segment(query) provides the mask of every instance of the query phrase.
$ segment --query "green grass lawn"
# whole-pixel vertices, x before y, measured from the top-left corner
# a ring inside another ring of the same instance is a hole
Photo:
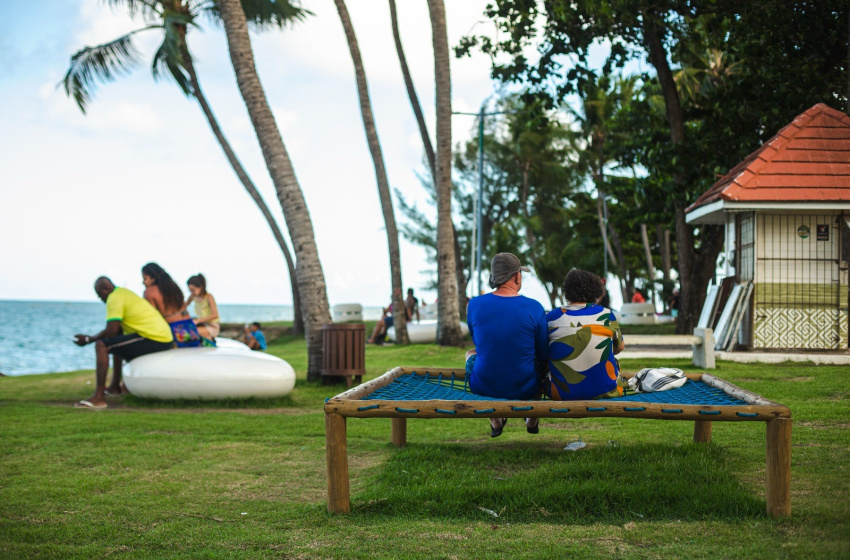
[[[74,410],[70,404],[91,394],[92,371],[0,379],[0,558],[462,558],[850,558],[850,410],[845,367],[792,364],[768,365],[718,364],[717,376],[789,406],[793,411],[792,518],[777,520],[765,516],[764,477],[765,459],[764,422],[715,423],[711,445],[691,443],[693,423],[622,419],[542,420],[540,435],[527,435],[520,421],[511,420],[500,438],[491,440],[486,419],[408,421],[408,446],[400,451],[389,444],[389,419],[348,419],[348,439],[353,511],[348,517],[327,514],[323,401],[345,388],[307,384],[304,341],[285,338],[272,341],[269,351],[288,360],[299,374],[292,395],[271,401],[161,402],[125,397],[104,411]],[[463,349],[422,346],[367,346],[368,379],[396,365],[461,366]],[[652,364],[624,361],[623,368],[631,372],[647,365],[671,365],[694,371],[687,361],[660,360]],[[562,450],[565,444],[580,437],[588,446],[575,453]]]

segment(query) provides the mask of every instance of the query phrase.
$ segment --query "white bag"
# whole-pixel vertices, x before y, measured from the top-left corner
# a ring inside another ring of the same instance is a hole
[[[633,391],[638,392],[654,392],[672,389],[680,387],[686,383],[687,379],[682,370],[676,368],[662,367],[660,368],[645,368],[641,370],[634,376],[628,380],[628,388]]]

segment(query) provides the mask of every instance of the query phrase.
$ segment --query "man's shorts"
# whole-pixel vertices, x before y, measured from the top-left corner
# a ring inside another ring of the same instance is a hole
[[[160,342],[145,338],[137,334],[127,334],[103,339],[109,352],[114,355],[122,358],[128,362],[140,356],[174,348],[173,342]]]

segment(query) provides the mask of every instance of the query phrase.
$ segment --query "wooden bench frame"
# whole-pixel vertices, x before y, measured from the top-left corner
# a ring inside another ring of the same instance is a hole
[[[702,369],[715,369],[715,339],[711,328],[696,328],[693,335],[625,335],[626,346],[630,351],[636,346],[693,346],[693,365]]]
[[[406,446],[406,423],[408,418],[437,418],[532,417],[543,418],[629,417],[633,418],[694,421],[694,442],[710,442],[713,421],[760,421],[766,423],[766,487],[767,515],[774,517],[790,516],[791,444],[791,412],[788,408],[708,374],[686,374],[690,379],[703,382],[747,403],[747,406],[677,405],[609,400],[581,401],[526,401],[360,400],[392,382],[395,378],[412,373],[451,376],[462,381],[466,377],[463,369],[398,367],[373,380],[348,390],[327,400],[325,406],[326,449],[328,476],[328,511],[332,513],[350,513],[350,499],[346,423],[347,417],[370,418],[391,418],[391,442],[398,447]],[[407,403],[408,408],[401,408],[400,403]],[[492,409],[492,412],[480,413],[484,409]]]

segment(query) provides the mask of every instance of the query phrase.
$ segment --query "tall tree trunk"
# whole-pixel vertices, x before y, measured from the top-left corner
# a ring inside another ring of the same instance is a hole
[[[664,314],[669,314],[670,312],[668,301],[672,294],[673,286],[670,273],[671,269],[670,234],[668,229],[657,223],[656,228],[657,239],[659,247],[662,275],[662,300]]]
[[[609,236],[616,252],[618,264],[618,274],[620,278],[623,300],[624,304],[630,302],[634,292],[634,279],[627,266],[624,250],[618,233],[609,220],[608,227]]]
[[[611,261],[611,265],[615,267],[619,267],[618,261],[611,245],[611,242],[607,233],[607,228],[604,214],[603,213],[603,197],[606,195],[597,186],[597,214],[600,233],[604,241],[605,248]]]
[[[399,31],[396,5],[395,0],[389,0],[392,31],[396,49],[399,60],[404,81],[410,101],[418,126],[429,165],[432,174],[432,178],[436,179],[436,158],[433,146],[427,130],[426,122],[421,107],[411,76],[404,52]]]
[[[670,281],[671,263],[670,240],[669,230],[660,224],[656,226],[657,237],[660,250],[663,281]]]
[[[277,223],[265,202],[235,154],[219,126],[216,118],[202,92],[193,62],[184,39],[181,49],[181,55],[192,85],[193,93],[201,108],[214,135],[236,175],[265,218],[281,250],[286,261],[289,273],[293,302],[293,334],[301,337],[304,333],[304,323],[297,285],[295,265],[287,244]]]
[[[379,196],[387,233],[392,290],[393,315],[396,339],[398,344],[409,344],[406,325],[406,311],[403,299],[399,243],[391,193],[382,152],[374,120],[365,71],[356,36],[344,0],[334,0],[346,37],[354,68],[362,118],[369,148],[374,165]]]
[[[677,333],[682,334],[690,333],[696,325],[703,306],[708,285],[714,274],[718,257],[723,247],[725,233],[723,226],[703,225],[701,230],[699,251],[682,251],[683,245],[693,248],[695,243],[693,229],[685,220],[684,208],[676,208],[675,214],[680,284],[679,309],[677,321]],[[681,328],[682,323],[687,324],[687,328]],[[684,278],[688,278],[687,290]]]
[[[629,277],[624,251],[619,236],[610,220],[603,215],[603,205],[605,205],[605,193],[602,187],[604,183],[604,163],[605,159],[601,141],[598,137],[594,141],[598,164],[593,173],[593,180],[597,189],[597,214],[605,245],[613,265],[617,268],[623,304],[630,302],[633,294],[633,281]],[[606,227],[609,235],[604,235]]]
[[[696,250],[693,227],[686,220],[683,202],[675,202],[674,207],[676,230],[677,254],[680,285],[679,310],[676,331],[680,334],[687,334],[692,332],[697,323],[705,298],[708,282],[713,275],[717,258],[722,247],[722,228],[715,226],[706,226],[701,229],[700,249]],[[666,113],[673,145],[681,145],[685,139],[685,129],[684,116],[678,92],[662,41],[662,33],[654,14],[644,13],[644,38],[648,48],[650,61],[656,71],[658,81],[665,101]],[[675,192],[684,192],[686,180],[681,172],[674,176]]]
[[[256,70],[245,14],[239,0],[219,0],[220,13],[225,28],[230,55],[239,88],[249,114],[282,208],[296,257],[296,274],[305,323],[308,352],[308,381],[320,380],[323,358],[322,345],[322,326],[331,322],[325,280],[315,241],[313,226],[305,200],[286,149],[270,108]]]
[[[437,222],[438,298],[438,328],[437,338],[439,344],[456,346],[462,343],[463,337],[460,329],[455,256],[451,216],[452,194],[451,169],[452,165],[451,106],[451,89],[450,64],[444,0],[428,0],[429,11],[432,27],[432,37],[435,65],[437,133],[436,168]]]
[[[648,285],[650,297],[655,301],[656,299],[654,296],[655,288],[655,269],[649,244],[647,228],[645,223],[641,223],[640,226],[642,242],[644,247],[645,255],[647,262]]]
[[[404,81],[413,112],[419,129],[435,188],[437,183],[437,172],[436,157],[421,106],[412,79],[403,48],[399,31],[396,5],[395,0],[389,0],[392,31]],[[465,318],[467,281],[465,278],[460,245],[456,229],[452,221],[452,231],[455,249],[455,264],[458,287],[458,305],[460,315]]]

